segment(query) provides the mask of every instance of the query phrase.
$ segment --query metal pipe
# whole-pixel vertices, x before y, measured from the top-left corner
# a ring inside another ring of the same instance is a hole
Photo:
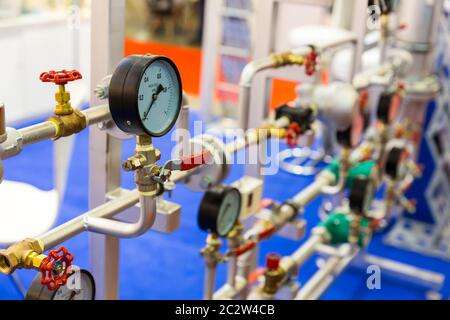
[[[0,101],[0,143],[2,143],[7,139],[6,130],[6,123],[5,108],[4,104]]]
[[[119,238],[134,238],[142,235],[152,228],[155,222],[157,211],[157,198],[154,196],[148,196],[140,195],[139,198],[140,208],[140,212],[138,221],[134,223],[127,223],[109,219],[90,216],[85,216],[83,220],[85,230],[88,231]]]
[[[49,231],[38,238],[46,249],[50,249],[68,240],[85,231],[85,217],[107,218],[111,218],[127,209],[131,208],[139,202],[139,191],[134,190],[122,196],[104,204],[81,215]]]
[[[235,255],[231,255],[229,258],[228,262],[227,277],[227,282],[229,286],[234,287],[235,287],[236,283],[236,279],[238,267],[237,264],[238,257]]]
[[[244,69],[241,76],[239,95],[239,105],[238,109],[239,115],[239,127],[244,130],[248,130],[249,126],[249,112],[250,106],[251,88],[251,84],[255,76],[260,72],[264,70],[270,69],[275,67],[277,61],[275,61],[269,57],[263,59],[254,61],[249,63]]]
[[[260,135],[258,128],[253,130],[247,131],[244,138],[239,138],[236,140],[227,144],[226,147],[226,151],[230,154],[236,153],[253,145],[260,142],[264,142],[272,136],[269,129],[267,129],[266,135]],[[275,121],[274,126],[275,128],[279,129],[288,127],[290,123],[289,117],[283,117]]]
[[[215,283],[217,266],[209,266],[207,265],[205,273],[204,282],[204,300],[212,300],[213,298]]]
[[[139,203],[140,199],[139,191],[135,189],[98,207],[87,212],[51,230],[38,238],[46,249],[52,248],[68,240],[85,231],[84,224],[85,217],[106,218],[111,218],[134,206]],[[196,172],[196,168],[192,170],[183,172],[179,174],[175,173],[172,177],[172,182],[180,182]]]
[[[52,122],[48,121],[44,121],[44,122],[17,130],[11,129],[17,133],[18,137],[21,141],[21,146],[18,148],[14,148],[15,152],[5,153],[7,154],[2,154],[2,158],[5,159],[9,158],[18,154],[21,152],[23,147],[29,145],[53,138],[56,133],[56,127]],[[86,118],[86,121],[88,126],[100,123],[111,119],[108,105],[104,105],[98,107],[92,108],[82,111]],[[14,144],[16,142],[11,142]]]
[[[295,298],[295,300],[316,300],[326,291],[333,282],[345,269],[355,257],[359,251],[357,250],[352,251],[351,247],[347,245],[343,245],[340,249],[342,256],[331,256],[326,262],[302,287]]]
[[[304,207],[318,196],[320,195],[324,186],[334,183],[336,179],[335,175],[330,172],[326,170],[321,172],[314,182],[294,196],[292,200],[298,207],[302,208]]]

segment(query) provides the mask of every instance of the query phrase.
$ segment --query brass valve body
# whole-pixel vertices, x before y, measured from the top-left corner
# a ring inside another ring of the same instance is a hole
[[[0,250],[0,272],[6,274],[12,274],[15,270],[20,268],[31,269],[39,269],[39,268],[46,256],[42,254],[44,250],[42,243],[38,240],[32,239],[26,239],[21,242],[10,247],[4,250]]]
[[[281,267],[277,268],[279,269],[273,270],[266,270],[264,276],[264,284],[262,289],[263,293],[264,293],[271,296],[276,294],[278,291],[282,282],[286,275],[286,271]]]
[[[77,110],[72,110],[72,114],[62,115],[56,115],[49,118],[48,120],[54,124],[56,128],[56,133],[52,140],[57,140],[63,137],[67,137],[80,132],[87,127],[87,121],[85,115],[81,111]]]

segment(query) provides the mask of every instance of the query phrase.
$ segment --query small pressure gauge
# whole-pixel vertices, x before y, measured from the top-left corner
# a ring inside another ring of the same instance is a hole
[[[387,124],[391,124],[397,119],[400,108],[401,102],[400,94],[384,92],[380,97],[377,110],[377,119],[382,123]]]
[[[81,271],[74,272],[68,277],[66,285],[62,286],[58,289],[54,291],[50,291],[46,286],[41,284],[42,276],[40,272],[33,281],[29,289],[25,298],[27,300],[95,300],[95,282],[93,277],[87,270],[79,270]]]
[[[198,216],[198,223],[200,228],[205,231],[214,233],[222,237],[226,237],[232,230],[238,221],[241,210],[241,194],[238,189],[230,187],[216,187],[206,192],[200,205]]]
[[[397,147],[393,147],[388,153],[386,157],[384,169],[386,175],[390,178],[394,180],[401,180],[405,178],[407,174],[408,168],[407,170],[407,165],[410,155],[408,151],[404,148]]]
[[[354,148],[358,146],[362,139],[364,132],[366,128],[364,116],[359,111],[355,115],[353,120],[351,124],[347,129],[343,130],[337,130],[337,140],[340,145],[347,148]]]
[[[109,91],[109,106],[112,117],[117,126],[126,133],[140,135],[144,134],[156,137],[160,137],[168,133],[176,123],[181,109],[182,101],[182,86],[180,74],[175,64],[168,57],[149,55],[132,55],[123,59],[112,76]]]
[[[369,210],[373,200],[375,192],[375,184],[372,178],[363,176],[355,177],[350,193],[349,198],[349,204],[350,208],[354,213],[359,214],[367,214]]]

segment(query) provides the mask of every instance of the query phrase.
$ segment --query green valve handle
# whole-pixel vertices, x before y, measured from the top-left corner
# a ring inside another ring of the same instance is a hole
[[[320,226],[326,229],[331,239],[329,244],[336,245],[349,243],[350,230],[352,219],[350,215],[342,213],[332,213],[327,220],[323,222]],[[360,234],[358,241],[358,245],[361,247],[366,247],[370,239],[370,224],[368,219],[364,218],[361,222],[361,230],[367,231]]]
[[[346,188],[352,188],[354,182],[357,177],[373,177],[377,176],[378,172],[378,168],[375,161],[371,160],[369,161],[362,162],[356,165],[351,168],[348,175],[346,184]],[[336,181],[339,181],[340,176],[339,175],[339,160],[334,160],[325,170],[329,171],[336,177]]]

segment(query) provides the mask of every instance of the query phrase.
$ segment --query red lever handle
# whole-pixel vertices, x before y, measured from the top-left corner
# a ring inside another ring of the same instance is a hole
[[[43,82],[50,82],[54,83],[58,85],[65,85],[69,82],[75,81],[83,78],[79,71],[75,70],[68,71],[68,70],[55,71],[51,71],[45,72],[40,75],[40,80]]]
[[[312,76],[314,74],[316,70],[316,66],[318,62],[318,54],[316,51],[312,51],[306,56],[305,67],[305,72],[308,76]]]
[[[51,291],[55,291],[67,283],[68,272],[73,260],[73,255],[67,251],[66,247],[62,247],[57,250],[50,251],[47,257],[45,258],[40,267],[40,270],[42,274],[41,284],[46,286]]]
[[[296,123],[294,122],[288,127],[287,132],[287,143],[289,147],[294,148],[298,145],[299,140],[301,133],[301,129],[299,125]]]
[[[180,171],[187,171],[208,163],[211,159],[212,157],[211,153],[208,151],[204,151],[204,152],[196,154],[195,154],[181,158],[181,167]]]

